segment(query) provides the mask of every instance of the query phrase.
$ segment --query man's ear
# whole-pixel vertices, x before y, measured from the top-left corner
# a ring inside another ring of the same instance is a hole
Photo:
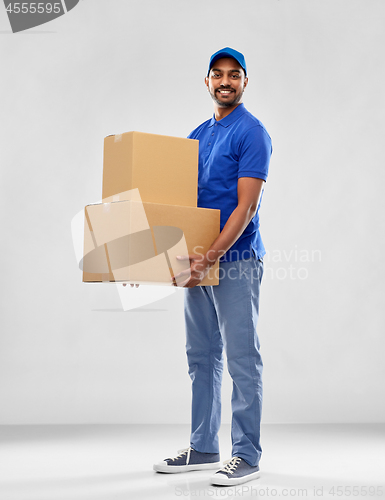
[[[209,78],[207,77],[205,77],[205,84],[208,90],[209,84]]]
[[[248,84],[248,77],[245,77],[244,84],[244,90]]]

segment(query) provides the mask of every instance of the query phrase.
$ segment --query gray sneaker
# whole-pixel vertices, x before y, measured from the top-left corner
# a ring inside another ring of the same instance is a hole
[[[256,479],[260,476],[260,471],[259,466],[251,466],[240,457],[234,457],[226,463],[225,467],[215,473],[210,479],[210,483],[213,485],[219,485],[223,486],[230,485],[236,485],[244,483],[251,480]]]
[[[198,470],[218,469],[221,465],[219,453],[217,454],[199,452],[190,447],[179,451],[178,454],[175,458],[168,458],[153,466],[153,468],[156,472],[171,473],[177,473]]]

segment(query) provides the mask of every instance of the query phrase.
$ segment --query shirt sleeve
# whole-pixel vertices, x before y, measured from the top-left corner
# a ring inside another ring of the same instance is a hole
[[[251,177],[263,179],[265,182],[267,179],[270,159],[272,152],[272,145],[270,137],[266,131],[262,126],[257,126],[249,129],[244,135],[240,144],[239,151],[239,163],[238,178],[245,177]]]

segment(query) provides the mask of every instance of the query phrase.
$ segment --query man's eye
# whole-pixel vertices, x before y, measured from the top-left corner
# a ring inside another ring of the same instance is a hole
[[[213,76],[214,78],[218,78],[221,76],[218,74],[214,73]]]
[[[236,79],[240,77],[240,76],[241,75],[236,74],[232,75],[234,79],[235,77]]]

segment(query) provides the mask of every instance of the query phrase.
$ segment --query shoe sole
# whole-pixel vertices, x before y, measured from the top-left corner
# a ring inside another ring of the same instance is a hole
[[[167,465],[157,464],[153,466],[153,470],[157,472],[168,473],[180,473],[184,472],[205,470],[220,469],[222,465],[222,462],[215,462],[217,463],[196,464],[186,465],[182,466],[182,465],[178,466],[178,465],[173,466],[171,465]]]
[[[214,475],[214,476],[210,478],[210,482],[212,485],[227,486],[242,484],[249,481],[256,479],[260,477],[260,470],[242,477],[231,479],[226,476],[227,475],[222,474]]]

